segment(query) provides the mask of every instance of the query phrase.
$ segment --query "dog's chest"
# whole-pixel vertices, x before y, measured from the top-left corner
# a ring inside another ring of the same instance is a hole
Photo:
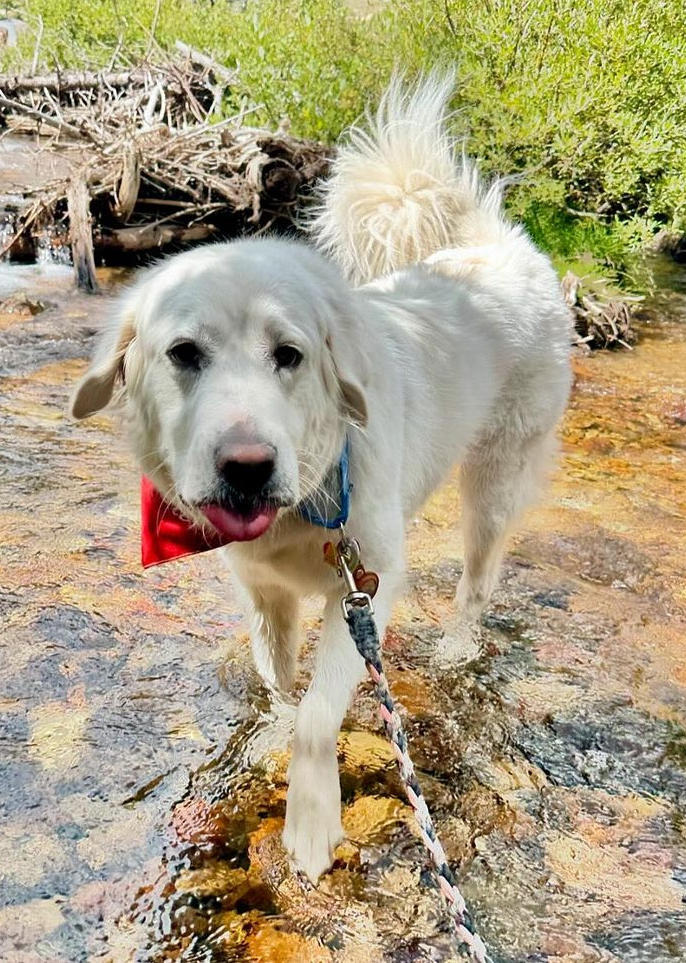
[[[241,580],[248,585],[276,585],[288,589],[298,595],[326,594],[337,585],[338,577],[336,573],[324,560],[324,544],[331,539],[331,534],[321,530],[310,531],[308,526],[302,533],[302,537],[285,539],[270,545],[260,545],[256,542],[230,546],[229,553],[231,565]]]

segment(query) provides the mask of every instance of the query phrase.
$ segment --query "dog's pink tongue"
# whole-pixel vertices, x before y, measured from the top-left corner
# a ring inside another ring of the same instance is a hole
[[[260,509],[249,515],[241,515],[213,504],[201,506],[201,511],[218,532],[229,541],[246,541],[255,539],[262,535],[271,525],[277,513],[277,508],[267,507]]]

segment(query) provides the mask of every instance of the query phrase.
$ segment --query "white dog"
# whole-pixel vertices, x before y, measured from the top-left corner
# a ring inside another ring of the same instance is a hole
[[[332,537],[311,514],[336,513],[340,494],[339,460],[346,449],[353,488],[347,530],[362,543],[366,565],[382,579],[374,607],[381,635],[403,580],[405,525],[456,462],[461,462],[465,561],[457,593],[457,607],[471,619],[479,615],[495,586],[506,530],[537,490],[554,448],[554,429],[568,398],[570,322],[550,261],[503,214],[499,187],[484,191],[469,163],[457,156],[444,128],[452,81],[432,74],[409,93],[394,81],[367,133],[355,129],[339,153],[313,231],[322,253],[294,240],[258,239],[211,245],[176,256],[149,271],[123,296],[115,322],[102,338],[94,362],[73,394],[72,413],[82,419],[108,405],[119,383],[137,459],[162,496],[194,525],[206,526],[234,543],[224,550],[249,600],[255,661],[266,681],[280,691],[291,687],[299,648],[298,605],[301,595],[324,595],[324,617],[315,673],[297,711],[284,832],[284,845],[313,882],[329,867],[342,834],[336,740],[347,706],[365,670],[341,614],[342,582],[322,560],[323,544]]]

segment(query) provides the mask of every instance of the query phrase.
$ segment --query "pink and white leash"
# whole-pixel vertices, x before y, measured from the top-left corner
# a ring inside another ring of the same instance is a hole
[[[336,569],[344,579],[349,591],[342,601],[342,609],[352,638],[365,663],[375,688],[383,723],[394,752],[401,779],[409,802],[414,812],[424,844],[431,856],[435,878],[446,903],[454,929],[458,951],[475,963],[493,963],[484,943],[475,931],[473,922],[449,865],[420,786],[409,754],[407,738],[388,685],[381,658],[381,646],[373,615],[374,611],[370,594],[360,590],[362,584],[372,573],[366,573],[360,562],[359,544],[343,534],[341,540],[334,549]],[[333,552],[329,546],[327,561],[333,564]]]

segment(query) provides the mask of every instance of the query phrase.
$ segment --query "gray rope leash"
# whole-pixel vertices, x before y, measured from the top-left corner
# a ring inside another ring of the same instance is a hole
[[[388,685],[381,658],[381,646],[373,614],[371,595],[359,589],[367,585],[373,573],[366,573],[360,563],[359,545],[344,535],[335,549],[336,566],[350,592],[342,599],[342,608],[351,636],[373,682],[382,720],[393,749],[404,789],[420,829],[424,844],[431,856],[433,873],[448,910],[454,929],[458,952],[474,963],[493,963],[482,940],[475,931],[473,922],[439,840],[409,754],[407,738]],[[332,563],[332,551],[326,548],[328,562]]]

